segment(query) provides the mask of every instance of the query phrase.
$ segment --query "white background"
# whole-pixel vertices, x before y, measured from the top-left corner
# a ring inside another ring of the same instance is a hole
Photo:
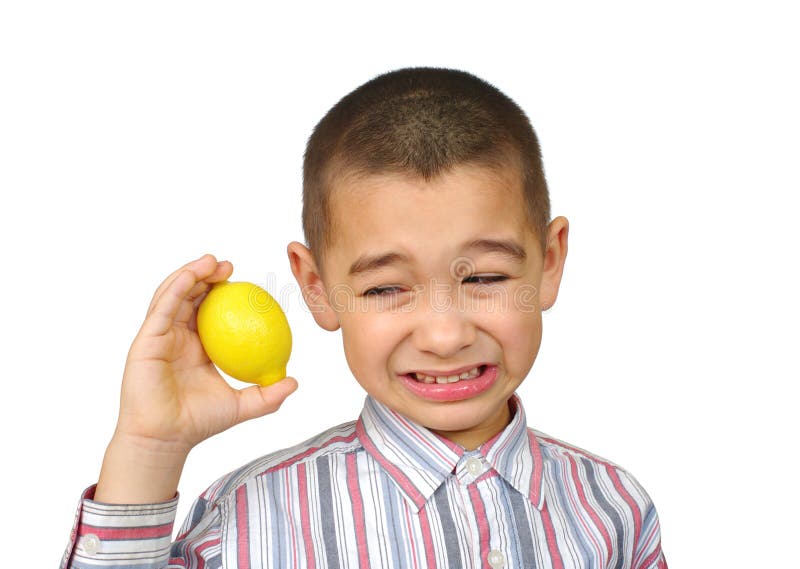
[[[4,483],[1,539],[6,566],[55,566],[63,552],[80,492],[94,481],[115,422],[123,361],[155,288],[175,268],[207,251],[235,263],[234,280],[248,280],[295,292],[285,304],[295,340],[289,371],[302,385],[278,414],[239,426],[203,444],[190,456],[181,485],[180,522],[193,498],[215,478],[251,459],[356,417],[364,398],[343,360],[339,334],[319,330],[297,297],[285,252],[287,242],[300,239],[301,154],[313,126],[340,97],[380,72],[414,64],[464,68],[497,85],[525,109],[540,136],[555,215],[565,215],[571,223],[568,259],[558,304],[546,314],[542,351],[521,391],[532,426],[611,459],[631,471],[650,493],[660,513],[664,551],[672,567],[774,567],[795,558],[798,529],[797,450],[798,315],[798,100],[798,21],[786,2],[557,3],[441,2],[295,4],[291,9],[252,2],[5,2],[0,10],[0,166],[2,254],[2,479]]]

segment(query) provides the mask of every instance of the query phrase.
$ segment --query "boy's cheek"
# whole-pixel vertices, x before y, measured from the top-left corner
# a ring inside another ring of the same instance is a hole
[[[511,366],[521,365],[526,366],[532,364],[538,352],[542,337],[542,326],[541,313],[537,311],[528,313],[513,312],[501,313],[496,313],[490,324],[493,334],[502,347],[507,364]]]
[[[345,349],[359,356],[373,358],[379,357],[383,350],[383,346],[391,346],[395,339],[400,337],[402,326],[399,319],[389,314],[377,315],[354,312],[340,315],[344,345]]]

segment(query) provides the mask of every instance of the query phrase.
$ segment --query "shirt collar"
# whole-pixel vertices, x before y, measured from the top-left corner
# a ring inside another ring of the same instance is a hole
[[[464,448],[407,419],[368,395],[356,427],[357,436],[367,452],[376,460],[410,503],[419,511],[445,479],[453,473],[466,453]],[[518,396],[514,394],[509,402],[512,414],[509,425],[469,456],[480,455],[493,470],[514,488],[529,499],[537,508],[542,509],[542,459],[540,449],[533,433],[528,430],[524,409]]]

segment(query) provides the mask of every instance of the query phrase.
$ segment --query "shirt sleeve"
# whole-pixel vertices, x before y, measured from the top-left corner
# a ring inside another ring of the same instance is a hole
[[[659,520],[655,508],[650,501],[648,507],[644,514],[641,533],[634,554],[634,567],[637,569],[668,569],[664,555],[661,548],[660,527]]]
[[[178,496],[167,502],[152,504],[122,505],[97,502],[93,500],[96,484],[83,491],[68,544],[60,565],[60,569],[86,569],[102,566],[107,567],[124,566],[133,569],[164,569],[169,562],[172,532],[177,508]]]
[[[221,566],[220,534],[221,530],[221,515],[216,503],[208,500],[203,496],[198,497],[192,505],[175,542],[170,542],[177,510],[178,496],[164,503],[133,505],[113,505],[93,501],[96,484],[83,492],[69,541],[59,569],[87,569],[123,567],[127,569],[168,569],[173,568],[190,569]]]

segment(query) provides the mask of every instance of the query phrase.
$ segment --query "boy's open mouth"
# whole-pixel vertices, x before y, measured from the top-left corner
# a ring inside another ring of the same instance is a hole
[[[482,364],[469,368],[460,368],[438,373],[433,370],[426,370],[418,372],[410,372],[400,375],[401,382],[410,392],[422,399],[434,402],[456,402],[476,397],[491,389],[498,379],[498,365],[492,364]]]
[[[487,365],[480,365],[458,374],[448,375],[429,375],[425,373],[417,372],[413,372],[406,375],[420,383],[431,384],[438,384],[455,383],[464,380],[471,380],[483,374],[486,369]]]

